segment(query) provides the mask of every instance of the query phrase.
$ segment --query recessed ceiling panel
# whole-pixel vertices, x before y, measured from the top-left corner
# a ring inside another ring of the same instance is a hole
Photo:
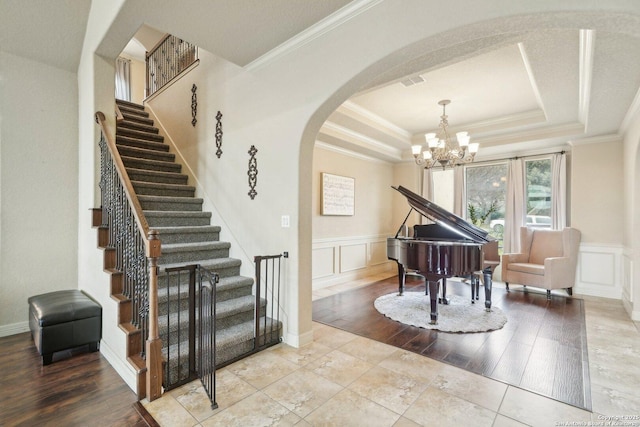
[[[423,74],[418,74],[425,80],[408,86],[399,81],[376,90],[352,97],[350,101],[380,117],[413,134],[423,133],[437,128],[442,109],[437,102],[443,99],[450,99],[451,103],[447,108],[450,126],[458,127],[464,124],[495,120],[515,114],[541,109],[519,48],[516,44]]]

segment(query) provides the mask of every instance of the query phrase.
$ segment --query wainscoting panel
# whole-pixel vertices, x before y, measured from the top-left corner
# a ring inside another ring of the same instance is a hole
[[[578,262],[575,289],[576,293],[609,298],[621,299],[623,291],[623,248],[620,246],[588,244],[581,244]]]
[[[340,273],[344,273],[368,267],[367,266],[367,243],[357,243],[359,244],[340,245]]]
[[[386,243],[387,235],[377,235],[375,236],[357,236],[329,239],[317,239],[313,241],[312,256],[312,267],[313,289],[317,289],[358,279],[369,276],[388,272],[392,275],[396,268],[395,262],[388,260],[386,254]]]
[[[335,247],[324,247],[322,248],[314,249],[312,260],[312,276],[313,280],[332,276],[336,273],[334,260],[335,256]]]
[[[369,265],[376,265],[389,262],[387,256],[387,243],[385,238],[383,241],[370,242],[370,256]]]

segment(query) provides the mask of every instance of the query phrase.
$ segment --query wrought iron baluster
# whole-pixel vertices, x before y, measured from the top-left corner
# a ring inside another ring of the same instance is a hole
[[[197,46],[171,35],[168,35],[160,42],[147,54],[146,59],[148,86],[148,90],[147,97],[151,95],[173,80],[177,76],[194,63],[197,59]]]

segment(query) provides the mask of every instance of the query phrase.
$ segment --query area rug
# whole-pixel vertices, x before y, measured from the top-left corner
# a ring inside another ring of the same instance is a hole
[[[492,307],[491,311],[486,311],[483,304],[479,303],[473,304],[466,298],[455,295],[450,295],[450,301],[448,305],[438,304],[438,321],[436,325],[430,324],[430,297],[422,292],[405,292],[401,297],[395,292],[378,297],[374,302],[376,310],[387,317],[401,323],[427,329],[437,330],[443,332],[471,333],[476,332],[486,332],[501,329],[507,321],[506,315],[497,307]]]

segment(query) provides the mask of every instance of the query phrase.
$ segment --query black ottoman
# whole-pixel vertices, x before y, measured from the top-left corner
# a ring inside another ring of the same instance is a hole
[[[89,344],[90,351],[97,351],[101,340],[102,310],[101,306],[81,290],[63,290],[34,296],[28,298],[29,308],[29,325],[34,342],[42,358],[43,365],[51,364],[53,353],[55,352]]]

